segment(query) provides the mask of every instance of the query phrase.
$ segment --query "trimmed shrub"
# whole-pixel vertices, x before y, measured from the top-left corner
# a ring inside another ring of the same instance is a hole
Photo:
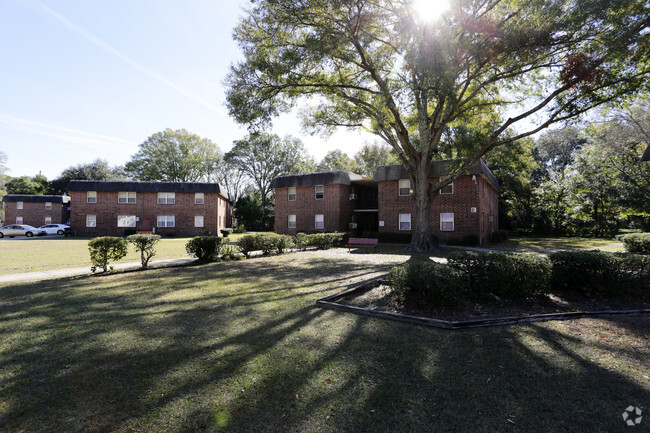
[[[246,231],[246,227],[242,224],[238,224],[238,225],[234,227],[233,232],[236,233],[245,233]]]
[[[161,238],[161,236],[153,234],[135,234],[127,237],[128,242],[134,245],[136,251],[141,253],[141,263],[143,268],[147,267],[150,260],[155,254],[155,246]]]
[[[242,260],[242,257],[238,254],[239,248],[235,245],[228,242],[222,242],[219,247],[219,252],[218,254],[222,260],[227,261],[231,261]]]
[[[250,252],[258,250],[258,243],[255,238],[256,235],[245,235],[238,240],[236,244],[240,249],[246,258],[249,258]]]
[[[295,246],[301,251],[305,251],[307,247],[308,245],[309,247],[309,235],[301,232],[296,234],[293,240]]]
[[[458,271],[452,267],[435,262],[423,262],[421,263],[413,263],[395,267],[389,271],[388,282],[392,289],[391,295],[398,301],[405,303],[426,303],[432,305],[455,305],[466,295],[462,277]]]
[[[98,267],[102,268],[105,273],[108,269],[110,261],[117,261],[123,258],[127,255],[127,239],[120,237],[97,237],[88,242],[90,257],[92,264],[91,271],[94,273]],[[113,268],[111,265],[111,271]]]
[[[650,255],[650,233],[632,233],[624,235],[619,238],[623,243],[626,251],[630,253],[640,254],[645,255]]]
[[[647,294],[650,290],[650,256],[627,253],[613,253],[598,251],[563,251],[550,254],[550,259],[553,264],[552,284],[554,289],[578,292],[590,295],[640,295]]]
[[[506,298],[523,298],[549,293],[552,274],[552,264],[546,257],[526,254],[462,251],[452,253],[447,257],[449,265],[459,270],[464,276],[465,284],[469,291],[475,295],[482,296],[489,293]]]
[[[294,247],[293,237],[286,235],[277,235],[274,239],[275,244],[275,248],[279,255],[283,253],[287,250]]]
[[[186,251],[192,256],[197,258],[201,262],[207,262],[216,260],[219,255],[220,249],[219,247],[223,240],[224,239],[216,236],[198,236],[189,240],[186,245]]]
[[[222,237],[227,237],[234,232],[232,228],[224,228],[226,229],[221,229],[221,234],[224,236]]]
[[[319,249],[325,250],[330,248],[341,243],[343,239],[345,234],[340,232],[334,232],[330,233],[320,233],[309,235],[309,244],[314,246]]]
[[[497,230],[491,233],[491,242],[495,244],[500,243],[501,243],[507,240],[508,238],[507,232],[504,230]]]

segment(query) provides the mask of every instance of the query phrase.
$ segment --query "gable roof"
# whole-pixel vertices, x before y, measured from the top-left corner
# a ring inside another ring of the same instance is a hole
[[[7,194],[2,198],[2,202],[40,202],[63,203],[67,203],[70,201],[70,197],[65,195],[36,195],[14,194]]]
[[[226,193],[222,191],[218,183],[180,182],[150,182],[128,181],[108,181],[86,180],[70,180],[68,187],[68,191],[87,191],[110,192],[126,191],[133,192],[160,192],[195,193],[217,193],[227,197]]]
[[[336,184],[351,185],[353,181],[365,180],[363,176],[353,173],[339,170],[316,172],[304,174],[277,176],[279,177],[274,178],[271,184],[271,188],[283,188],[303,186],[324,185],[329,184]]]
[[[408,179],[409,175],[406,169],[401,165],[392,165],[390,166],[382,166],[378,167],[373,178],[376,181],[387,181],[403,179]],[[500,191],[500,186],[498,181],[481,158],[477,163],[470,167],[465,174],[470,175],[483,174],[495,188]],[[460,160],[440,160],[431,162],[429,169],[428,177],[441,177],[449,175],[449,165]]]

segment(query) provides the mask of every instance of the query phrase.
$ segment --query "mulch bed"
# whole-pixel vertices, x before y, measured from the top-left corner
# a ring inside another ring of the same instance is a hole
[[[650,296],[639,298],[596,298],[574,293],[557,292],[536,298],[519,300],[491,298],[478,300],[465,300],[454,306],[403,305],[391,298],[389,286],[372,282],[360,287],[320,300],[318,304],[324,307],[374,316],[417,323],[451,329],[542,320],[567,319],[587,316],[596,312],[604,315],[610,312],[628,312],[633,315],[650,313]]]

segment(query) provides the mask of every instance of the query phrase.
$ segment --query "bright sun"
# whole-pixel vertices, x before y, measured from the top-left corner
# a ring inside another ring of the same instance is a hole
[[[444,13],[450,7],[449,0],[414,0],[412,4],[413,10],[417,18],[423,21],[429,21],[434,20]]]

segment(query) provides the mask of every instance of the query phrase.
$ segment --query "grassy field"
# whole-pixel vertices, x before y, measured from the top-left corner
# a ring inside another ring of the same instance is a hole
[[[68,237],[48,237],[46,238],[34,239],[6,240],[0,241],[0,274],[8,274],[47,270],[73,268],[91,266],[88,248],[88,239],[84,239]],[[189,256],[185,250],[185,245],[188,239],[180,238],[162,239],[156,246],[157,253],[153,260],[178,258]],[[140,253],[136,253],[132,245],[129,245],[129,254],[120,262],[140,262]]]
[[[88,238],[57,237],[7,240],[0,241],[0,274],[10,274],[46,270],[73,268],[91,266],[88,249]],[[189,257],[184,246],[190,238],[163,238],[156,246],[157,253],[153,260],[171,259],[185,257]],[[139,253],[134,252],[133,245],[129,245],[129,253],[120,263],[140,261]],[[228,239],[233,243],[244,234],[232,234]]]
[[[0,286],[0,431],[15,432],[220,432],[569,432],[628,431],[620,415],[631,404],[647,410],[650,397],[650,318],[578,320],[459,331],[444,331],[315,308],[315,300],[381,274],[391,266],[412,259],[397,247],[383,254],[348,254],[346,249],[291,254],[233,262],[94,277],[80,277]],[[650,423],[645,415],[639,431],[646,431]]]
[[[550,252],[560,250],[572,250],[576,249],[583,250],[591,250],[596,249],[613,252],[620,251],[625,251],[622,243],[612,239],[569,237],[513,237],[502,243],[494,246],[496,248],[505,248],[526,251],[537,251]]]

